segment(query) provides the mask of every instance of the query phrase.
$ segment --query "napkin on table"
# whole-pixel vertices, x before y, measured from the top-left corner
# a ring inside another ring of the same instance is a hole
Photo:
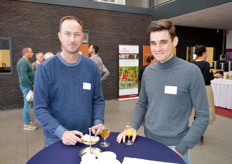
[[[148,160],[136,158],[126,157],[125,156],[122,164],[175,164],[173,163],[164,162],[156,161]]]

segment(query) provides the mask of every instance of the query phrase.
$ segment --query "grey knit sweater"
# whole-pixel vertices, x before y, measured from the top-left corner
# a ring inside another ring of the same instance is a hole
[[[174,56],[173,58],[164,63],[158,62],[147,67],[144,72],[142,80],[142,85],[139,99],[136,105],[132,122],[137,130],[143,122],[144,126],[144,130],[145,136],[168,146],[176,146],[176,150],[182,154],[185,154],[189,148],[193,148],[197,143],[202,135],[205,131],[208,125],[209,119],[209,112],[204,80],[199,68],[193,64],[185,61]],[[189,119],[193,106],[196,111],[196,118],[190,128],[189,125]]]

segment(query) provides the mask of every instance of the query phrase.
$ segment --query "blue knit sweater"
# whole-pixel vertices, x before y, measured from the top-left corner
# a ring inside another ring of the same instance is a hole
[[[72,64],[65,62],[59,53],[57,55],[45,61],[40,64],[36,73],[34,88],[34,113],[37,121],[44,129],[44,136],[50,138],[61,138],[64,132],[68,130],[76,130],[80,131],[84,134],[88,133],[88,128],[96,124],[103,123],[104,121],[104,110],[105,104],[102,92],[100,76],[98,69],[95,63],[89,59],[79,54],[78,62]]]
[[[147,137],[155,140],[169,146],[176,146],[177,151],[182,154],[186,153],[188,149],[194,147],[198,142],[200,138],[207,128],[209,120],[209,112],[204,80],[199,68],[195,65],[182,60],[175,56],[164,63],[157,62],[157,63],[150,65],[146,68],[143,74],[141,91],[138,102],[136,106],[133,119],[133,124],[137,130],[144,122],[144,132]],[[189,129],[189,119],[193,106],[196,111],[196,118],[191,127]]]

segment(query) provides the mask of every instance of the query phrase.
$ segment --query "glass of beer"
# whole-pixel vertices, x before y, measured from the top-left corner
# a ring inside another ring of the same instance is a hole
[[[101,148],[102,147],[106,147],[110,146],[110,143],[105,141],[107,140],[106,139],[109,137],[110,133],[110,128],[105,125],[104,124],[101,128],[100,133],[101,136],[104,140],[104,142],[100,143]]]
[[[217,72],[217,70],[211,70],[211,71],[214,76]]]
[[[133,141],[131,140],[131,136],[132,137],[134,133],[134,129],[132,123],[127,123],[125,126],[125,130],[124,131],[127,137],[127,139],[125,143],[127,145],[133,145]]]

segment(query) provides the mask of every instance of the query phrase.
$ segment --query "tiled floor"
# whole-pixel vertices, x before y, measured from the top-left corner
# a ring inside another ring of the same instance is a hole
[[[43,136],[41,127],[35,131],[24,131],[22,127],[22,109],[16,109],[14,110],[0,111],[0,164],[24,164],[35,154],[43,148]],[[196,147],[189,151],[190,156],[191,164],[232,164],[232,119],[225,118],[217,115],[216,121],[208,128],[205,134],[205,142],[203,145],[199,144]],[[105,115],[106,123],[111,127],[112,131],[119,131],[123,130],[123,125],[131,119],[134,107],[137,100],[122,101],[114,100],[107,100],[106,103],[106,110]],[[141,136],[143,134],[142,129],[138,132]]]

